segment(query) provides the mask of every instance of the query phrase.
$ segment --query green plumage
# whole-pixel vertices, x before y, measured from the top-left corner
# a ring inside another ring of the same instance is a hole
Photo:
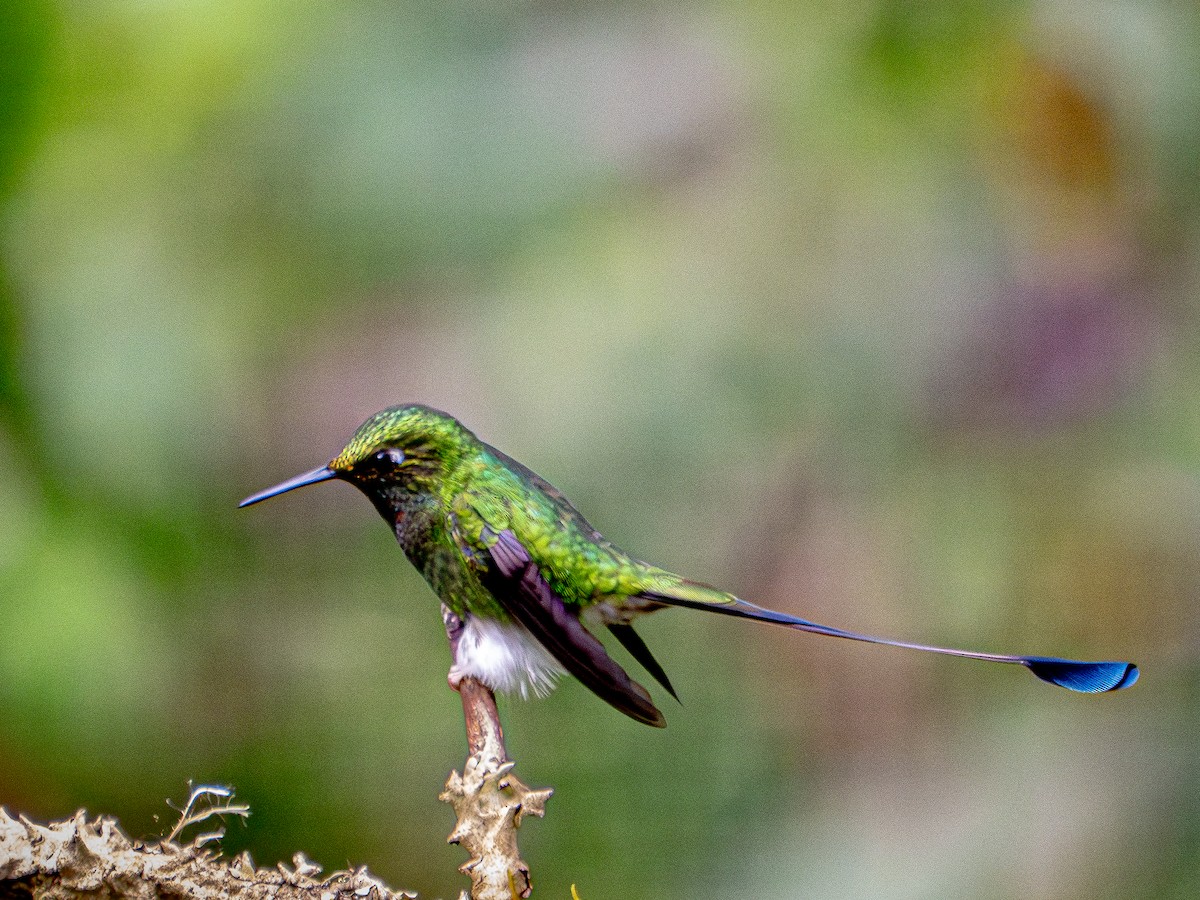
[[[506,613],[480,582],[482,553],[492,548],[499,533],[510,530],[526,550],[556,595],[572,610],[580,611],[601,601],[618,606],[646,590],[669,590],[684,583],[682,578],[629,556],[602,537],[555,487],[515,460],[483,442],[451,416],[421,405],[386,409],[366,421],[329,468],[348,475],[382,449],[400,449],[405,455],[393,478],[373,472],[360,480],[365,487],[382,477],[397,484],[373,486],[388,498],[401,545],[442,601],[457,614],[485,615],[508,620]],[[709,588],[706,600],[716,601],[730,596]]]

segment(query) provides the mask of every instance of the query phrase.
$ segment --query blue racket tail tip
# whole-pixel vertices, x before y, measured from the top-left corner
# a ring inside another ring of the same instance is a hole
[[[1119,661],[1089,662],[1047,657],[1027,657],[1022,662],[1035,676],[1044,681],[1076,692],[1087,693],[1102,693],[1128,688],[1138,680],[1140,672],[1136,664]]]

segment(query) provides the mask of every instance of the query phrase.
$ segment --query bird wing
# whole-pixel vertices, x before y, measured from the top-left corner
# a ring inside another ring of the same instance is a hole
[[[558,488],[520,462],[492,446],[485,445],[488,452],[511,473],[537,492],[553,509],[561,521],[571,523],[583,534],[595,541],[604,541],[603,537],[578,511]]]
[[[552,589],[525,547],[511,530],[505,529],[495,534],[493,541],[486,546],[476,545],[471,551],[473,560],[481,565],[480,580],[509,616],[529,631],[554,657],[562,666],[602,699],[623,713],[640,722],[657,727],[665,727],[664,716],[654,705],[648,692],[631,678],[608,654],[603,645],[583,626],[578,617]]]

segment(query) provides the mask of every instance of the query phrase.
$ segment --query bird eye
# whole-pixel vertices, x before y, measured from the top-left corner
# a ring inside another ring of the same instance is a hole
[[[404,460],[404,453],[398,448],[386,448],[375,453],[372,458],[377,462],[383,464],[400,465]]]

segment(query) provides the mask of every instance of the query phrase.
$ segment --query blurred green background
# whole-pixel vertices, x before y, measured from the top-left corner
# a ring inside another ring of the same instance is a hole
[[[368,504],[346,486],[324,486],[239,513],[239,498],[327,460],[369,412],[414,400],[442,407],[561,487],[607,536],[636,554],[774,607],[861,631],[987,649],[1138,660],[1144,677],[1134,690],[1094,699],[1051,689],[1014,670],[847,644],[677,610],[641,628],[682,694],[663,733],[631,723],[572,682],[544,702],[502,705],[511,748],[528,783],[556,787],[548,815],[521,832],[540,897],[583,898],[1192,898],[1200,891],[1200,619],[1200,12],[1186,2],[451,3],[293,0],[16,0],[0,19],[0,804],[41,817],[107,811],[140,836],[162,833],[189,778],[230,783],[255,812],[225,843],[268,864],[302,849],[327,867],[365,863],[399,887],[456,897],[462,851],[443,844],[452,816],[435,795],[465,749],[437,605]]]

